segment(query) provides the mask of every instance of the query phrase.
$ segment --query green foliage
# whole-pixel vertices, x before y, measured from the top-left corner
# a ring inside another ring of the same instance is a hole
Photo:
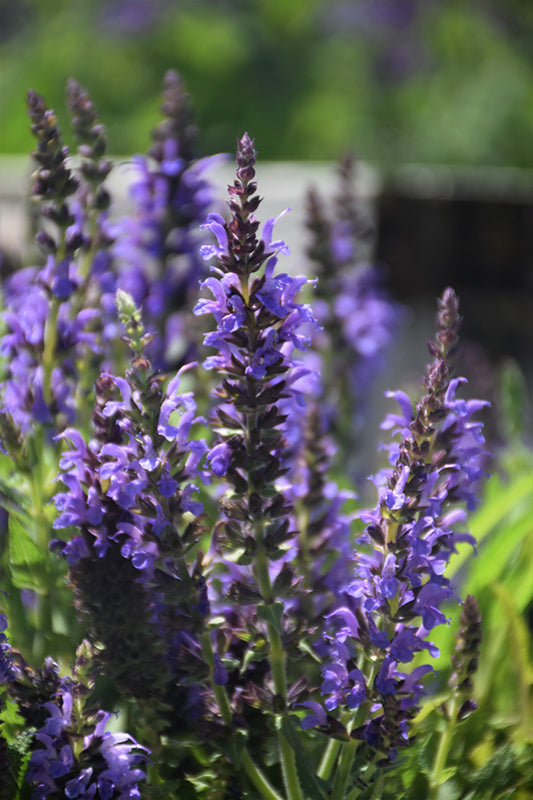
[[[300,785],[306,797],[310,800],[325,800],[328,796],[330,789],[329,784],[315,773],[315,769],[310,760],[308,752],[303,746],[299,721],[293,716],[283,717],[281,725],[282,729],[282,733],[294,753],[298,777]]]
[[[65,81],[71,74],[88,87],[109,129],[111,150],[119,154],[143,150],[160,99],[160,77],[167,68],[178,68],[194,98],[205,152],[232,151],[239,131],[261,132],[261,157],[277,159],[336,158],[339,152],[356,146],[368,159],[384,163],[415,162],[533,166],[530,143],[533,130],[532,71],[533,16],[527,4],[497,0],[489,5],[458,2],[414,4],[391,20],[383,1],[344,3],[339,0],[237,0],[229,4],[205,0],[153,4],[154,13],[142,25],[128,21],[128,4],[100,0],[44,3],[28,0],[22,4],[5,4],[0,54],[2,136],[0,148],[4,152],[27,152],[31,145],[22,97],[29,86],[37,86],[51,107],[62,108]],[[120,6],[126,21],[120,22],[114,7]]]

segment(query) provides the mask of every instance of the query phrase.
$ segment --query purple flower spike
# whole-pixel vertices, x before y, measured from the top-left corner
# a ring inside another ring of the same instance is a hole
[[[164,102],[161,108],[164,118],[152,134],[153,144],[147,157],[137,156],[131,162],[134,178],[131,193],[134,206],[134,214],[119,221],[113,228],[115,240],[113,251],[118,267],[117,285],[131,294],[137,306],[143,309],[143,317],[147,328],[159,334],[149,346],[148,352],[156,367],[169,370],[194,359],[198,348],[200,335],[197,323],[190,313],[191,301],[197,292],[198,282],[207,274],[203,260],[212,256],[213,252],[200,248],[203,237],[200,227],[212,202],[212,193],[205,173],[215,161],[215,157],[196,160],[196,129],[193,124],[190,102],[180,77],[175,71],[167,71],[164,80]],[[207,226],[216,229],[215,216],[209,215]],[[173,335],[176,330],[182,331],[179,339]]]
[[[324,656],[322,692],[326,709],[355,708],[363,702],[368,703],[367,720],[352,734],[393,758],[398,747],[408,743],[408,723],[417,710],[423,692],[422,678],[433,669],[425,664],[406,674],[398,666],[412,662],[416,653],[426,650],[435,658],[439,651],[426,637],[433,628],[447,621],[441,605],[457,596],[444,572],[457,543],[468,538],[453,527],[463,523],[466,515],[460,505],[474,506],[475,490],[483,471],[483,440],[481,423],[471,421],[472,414],[483,407],[483,402],[458,400],[454,394],[464,380],[451,377],[451,361],[457,349],[457,333],[460,322],[457,299],[451,289],[447,289],[439,301],[438,332],[429,348],[434,360],[428,367],[425,383],[426,393],[415,408],[405,393],[390,393],[399,403],[402,415],[389,415],[384,425],[400,441],[388,450],[392,466],[377,478],[378,506],[359,515],[367,525],[354,554],[355,578],[346,589],[344,604],[329,615],[330,629],[320,650]],[[364,674],[357,675],[347,666],[365,653],[368,664],[380,663],[373,681],[365,686]]]
[[[98,661],[126,695],[158,702],[173,685],[185,694],[198,693],[190,676],[202,654],[197,635],[202,628],[209,605],[200,561],[190,564],[185,557],[197,544],[203,507],[198,498],[196,481],[206,478],[202,461],[207,445],[201,440],[189,440],[191,426],[198,421],[194,399],[189,392],[180,393],[180,382],[187,365],[168,381],[153,369],[143,350],[146,340],[140,317],[131,297],[121,292],[116,305],[134,358],[124,377],[103,373],[96,383],[96,403],[93,415],[93,435],[88,445],[74,429],[67,429],[60,438],[71,442],[71,449],[62,454],[60,479],[66,488],[53,498],[59,513],[54,528],[76,527],[76,533],[69,542],[54,541],[52,548],[66,559],[77,608],[86,618],[90,638],[100,643]],[[186,632],[190,638],[186,649],[177,644],[177,638]],[[105,792],[111,785],[111,773],[105,775]],[[182,710],[173,707],[172,712],[176,720]],[[123,610],[128,609],[127,622]]]
[[[353,475],[361,472],[356,455],[360,450],[359,441],[374,383],[378,374],[383,371],[402,316],[401,308],[388,296],[381,271],[368,263],[372,230],[367,211],[355,193],[355,173],[353,160],[348,156],[339,166],[339,189],[333,201],[325,202],[316,190],[308,194],[307,224],[310,235],[308,254],[313,272],[317,277],[315,309],[321,329],[313,335],[314,349],[322,356],[323,388],[322,407],[327,429],[334,432],[342,450],[343,459]],[[349,424],[339,427],[343,420],[350,420]]]
[[[145,768],[149,752],[126,733],[112,733],[106,729],[110,714],[102,711],[86,713],[80,720],[79,701],[75,709],[72,699],[72,685],[65,679],[54,701],[45,703],[44,708],[49,716],[35,735],[36,745],[31,755],[25,780],[33,786],[32,798],[64,797],[74,800],[112,799],[124,800],[140,798],[138,785],[146,778]],[[81,747],[78,740],[81,723],[86,732]],[[74,742],[76,746],[76,757],[73,750]]]
[[[242,642],[255,642],[259,631],[272,632],[274,623],[265,623],[258,610],[261,603],[280,616],[279,628],[290,628],[289,617],[298,618],[298,600],[303,591],[294,560],[297,546],[289,492],[282,489],[282,478],[292,464],[292,452],[285,439],[288,428],[284,400],[304,394],[295,384],[305,372],[294,351],[305,348],[316,321],[309,307],[300,302],[299,294],[311,280],[275,272],[277,256],[289,250],[283,242],[273,239],[274,218],[261,228],[255,213],[260,203],[255,178],[255,152],[253,140],[246,133],[238,143],[236,179],[228,188],[230,217],[227,222],[219,215],[210,214],[206,226],[217,241],[202,251],[205,257],[213,257],[212,274],[201,285],[205,294],[196,305],[195,314],[212,316],[215,328],[205,336],[204,344],[217,350],[205,359],[204,368],[215,370],[219,378],[211,427],[216,434],[205,460],[214,478],[224,478],[228,490],[220,499],[220,519],[215,528],[211,553],[214,577],[212,584],[213,601],[230,621],[227,634],[227,652],[221,652],[219,657],[243,662],[231,677],[231,693],[237,703],[248,702],[248,698],[272,695],[268,666],[249,678]],[[279,670],[274,676],[275,692],[283,696],[287,690],[278,684]],[[271,702],[287,702],[286,696]]]

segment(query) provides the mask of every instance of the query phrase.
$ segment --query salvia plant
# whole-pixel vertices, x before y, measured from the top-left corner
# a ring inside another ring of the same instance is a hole
[[[310,196],[311,259],[305,276],[277,267],[290,250],[274,233],[275,219],[260,220],[255,143],[247,133],[238,140],[235,173],[225,214],[213,208],[205,161],[197,160],[189,101],[177,74],[165,76],[163,115],[148,155],[134,157],[133,212],[121,217],[105,181],[113,165],[106,155],[106,132],[85,89],[69,80],[66,98],[77,152],[65,147],[55,114],[35,91],[28,94],[28,110],[36,143],[32,191],[40,262],[8,275],[3,287],[1,430],[0,800],[168,798],[262,798],[266,800],[350,800],[397,797],[479,797],[485,774],[470,789],[458,763],[458,743],[476,713],[475,675],[482,670],[482,611],[471,593],[462,602],[456,563],[477,547],[467,519],[477,506],[489,462],[479,415],[486,403],[461,397],[466,380],[455,374],[461,320],[457,295],[448,287],[438,300],[436,328],[419,397],[390,392],[399,409],[385,418],[387,463],[371,476],[376,496],[366,509],[341,469],[347,450],[343,436],[363,419],[370,378],[378,371],[400,314],[358,252],[363,230],[345,164],[339,199],[326,210],[317,193]],[[437,671],[438,633],[459,608],[454,646],[444,647]],[[505,792],[528,770],[527,749],[510,762]]]

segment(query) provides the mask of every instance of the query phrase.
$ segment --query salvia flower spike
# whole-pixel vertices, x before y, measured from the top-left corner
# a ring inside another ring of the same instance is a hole
[[[212,314],[218,327],[205,337],[205,344],[218,350],[204,361],[205,368],[215,369],[222,379],[216,390],[217,403],[212,418],[217,437],[206,458],[215,476],[224,478],[231,488],[221,500],[222,515],[215,546],[225,592],[218,600],[235,621],[228,634],[230,658],[234,642],[251,640],[254,650],[266,635],[269,649],[257,658],[255,685],[250,684],[246,692],[275,713],[286,710],[288,699],[285,644],[295,635],[284,597],[297,589],[297,578],[292,573],[289,555],[295,536],[289,500],[276,485],[287,469],[288,450],[284,440],[285,415],[281,411],[281,401],[290,394],[300,366],[292,351],[307,347],[309,327],[315,324],[311,310],[297,301],[296,295],[307,282],[306,277],[275,273],[278,254],[289,252],[284,242],[272,240],[274,219],[267,220],[258,236],[259,224],[255,214],[260,202],[255,179],[255,151],[253,141],[246,133],[238,143],[236,179],[228,189],[231,217],[228,223],[218,214],[211,214],[205,226],[214,234],[217,244],[203,247],[203,257],[213,260],[212,273],[203,283],[214,299],[201,299],[195,308],[198,314]],[[295,792],[293,755],[281,736],[282,763],[289,793]],[[266,659],[265,670],[259,667]]]
[[[199,465],[205,450],[203,442],[189,440],[190,427],[197,421],[194,399],[189,392],[178,392],[182,373],[176,374],[164,388],[164,377],[153,371],[144,351],[151,338],[145,334],[140,314],[131,297],[123,291],[117,292],[117,307],[132,354],[132,362],[124,377],[104,374],[97,380],[93,438],[88,445],[76,429],[68,429],[60,436],[72,444],[62,457],[60,478],[67,489],[55,495],[55,504],[60,513],[54,524],[57,530],[74,525],[78,533],[68,541],[54,540],[52,547],[66,558],[77,607],[88,622],[91,638],[102,645],[97,656],[123,691],[141,701],[162,700],[176,683],[188,682],[196,666],[194,656],[195,637],[202,627],[209,609],[200,560],[188,565],[184,558],[198,543],[202,505],[196,498],[195,479],[202,477]],[[196,688],[190,685],[175,691],[196,695]],[[181,712],[188,703],[182,698]]]
[[[474,507],[476,487],[482,474],[483,440],[480,423],[470,418],[484,403],[457,399],[454,393],[463,380],[452,377],[452,362],[457,352],[459,317],[457,297],[447,288],[439,302],[437,337],[428,345],[433,357],[424,382],[425,394],[414,409],[409,398],[401,392],[394,393],[402,414],[389,416],[383,425],[400,439],[388,447],[391,467],[374,478],[379,491],[377,508],[360,514],[367,526],[355,553],[355,578],[347,588],[344,602],[329,615],[336,633],[326,638],[322,691],[326,710],[358,709],[352,736],[363,739],[369,746],[392,758],[399,747],[408,743],[409,722],[417,710],[424,691],[422,679],[433,668],[424,663],[409,672],[402,665],[411,663],[416,653],[426,650],[433,656],[438,653],[427,637],[435,626],[447,621],[441,605],[457,596],[445,573],[447,564],[458,543],[474,539],[462,529],[466,516],[462,506]],[[365,657],[366,671],[354,665],[362,653]]]

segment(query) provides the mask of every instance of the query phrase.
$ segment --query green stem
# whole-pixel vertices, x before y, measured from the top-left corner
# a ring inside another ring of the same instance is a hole
[[[379,771],[374,787],[371,800],[378,800],[383,790],[384,780],[383,770],[379,770]]]
[[[383,790],[383,774],[381,770],[379,770],[378,775],[374,783],[374,786],[370,800],[378,800]],[[376,759],[368,764],[364,774],[364,782],[368,788],[371,779],[376,769]],[[361,786],[356,786],[345,798],[345,800],[356,800],[361,791]]]
[[[44,400],[48,405],[51,400],[51,377],[54,364],[56,345],[58,312],[59,310],[59,302],[55,297],[50,299],[48,314],[46,321],[44,335],[44,344],[42,360],[43,372],[43,382],[42,387]]]
[[[344,800],[353,762],[358,743],[355,739],[352,739],[343,745],[339,760],[334,782],[331,796],[332,800]]]
[[[324,780],[329,780],[334,769],[341,746],[341,740],[330,738],[322,756],[317,775]]]
[[[38,621],[32,645],[32,653],[37,663],[41,663],[47,654],[46,649],[52,630],[52,607],[53,577],[51,573],[51,563],[48,556],[49,538],[49,526],[45,511],[45,505],[47,498],[42,497],[46,484],[45,460],[43,451],[45,446],[43,428],[39,427],[35,432],[30,450],[29,477],[31,500],[31,511],[34,528],[34,537],[41,553],[45,554],[39,565],[42,576],[42,584],[38,599]]]
[[[437,797],[439,786],[439,779],[445,767],[451,742],[455,731],[455,722],[458,710],[458,704],[457,697],[454,695],[449,708],[449,719],[441,735],[433,766],[432,773],[430,779],[430,792],[428,800],[432,800]]]
[[[214,654],[209,631],[206,631],[201,634],[200,639],[203,654],[209,668],[209,677],[211,686],[224,723],[229,728],[232,723],[232,714],[230,704],[223,686],[219,685],[214,682]]]
[[[260,793],[265,800],[283,800],[282,796],[277,793],[267,780],[261,771],[252,760],[246,748],[241,755],[241,763],[249,779]]]
[[[278,732],[278,739],[280,748],[283,777],[287,794],[289,800],[303,800],[303,795],[300,787],[295,760],[294,753],[280,729]]]
[[[356,739],[351,738],[348,742],[344,743],[337,764],[337,768],[330,800],[345,800],[346,791],[350,776],[354,759],[359,743]],[[347,727],[349,732],[359,727],[367,717],[370,706],[370,702],[366,701],[358,707],[356,714]],[[368,684],[371,685],[376,669],[376,663],[370,665],[368,680]]]
[[[280,633],[272,623],[267,622],[267,635],[270,652],[270,661],[275,692],[283,701],[283,708],[287,707],[287,686],[285,656]],[[283,778],[289,800],[304,800],[298,778],[294,756],[292,749],[282,733],[278,724],[278,741],[280,750]],[[263,532],[260,524],[256,524],[255,536],[256,546],[255,571],[257,580],[261,594],[265,602],[273,601],[272,588],[268,567],[268,560],[263,541]],[[281,722],[279,716],[277,722]]]
[[[60,304],[56,297],[51,297],[43,336],[43,354],[42,358],[43,374],[43,382],[42,387],[44,400],[48,405],[51,400],[51,376],[53,369],[56,352],[57,336],[57,324],[59,308]],[[57,264],[65,257],[66,235],[66,231],[63,226],[59,232],[59,241],[55,257]]]
[[[205,631],[200,637],[202,651],[208,665],[210,681],[224,724],[229,728],[232,724],[232,713],[229,701],[223,686],[217,685],[214,681],[214,654],[209,631]],[[241,763],[247,776],[260,793],[265,800],[284,800],[270,784],[265,776],[253,761],[245,747],[241,754]]]

